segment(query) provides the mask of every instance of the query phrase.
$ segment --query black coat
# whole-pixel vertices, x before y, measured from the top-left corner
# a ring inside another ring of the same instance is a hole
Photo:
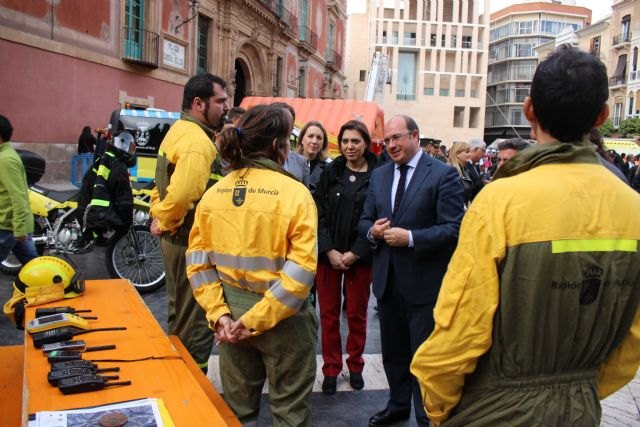
[[[467,172],[468,178],[470,178],[472,182],[471,201],[477,195],[484,186],[484,182],[482,176],[478,171],[473,163],[468,163],[464,166]]]
[[[121,233],[131,226],[133,219],[133,198],[128,168],[124,161],[111,151],[107,151],[104,155],[96,159],[91,169],[87,171],[83,179],[78,206],[79,220],[87,230],[104,231],[108,229],[114,229]],[[108,171],[108,174],[98,174],[101,167]],[[102,201],[102,203],[91,202],[95,200]]]
[[[329,262],[325,252],[335,249],[341,252],[351,251],[359,257],[358,262],[370,263],[372,252],[369,242],[358,235],[358,224],[368,190],[371,173],[378,164],[378,158],[373,154],[367,151],[365,155],[368,165],[366,180],[361,181],[355,195],[354,209],[351,213],[349,230],[336,230],[337,216],[340,211],[339,206],[341,202],[348,173],[345,158],[340,156],[326,166],[319,180],[314,196],[318,210],[318,244],[319,260],[325,263]]]

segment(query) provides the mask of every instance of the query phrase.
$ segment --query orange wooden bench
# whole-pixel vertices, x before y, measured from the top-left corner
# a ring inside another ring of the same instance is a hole
[[[14,346],[0,346],[0,427],[13,427],[21,425],[22,403],[23,372],[24,360],[24,346],[20,345]]]

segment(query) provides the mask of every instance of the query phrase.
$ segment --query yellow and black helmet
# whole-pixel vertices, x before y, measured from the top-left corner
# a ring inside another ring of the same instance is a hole
[[[83,275],[79,273],[68,263],[62,259],[50,256],[42,256],[33,259],[23,266],[13,284],[14,289],[12,297],[6,302],[3,308],[4,313],[15,320],[18,327],[22,326],[24,315],[24,307],[39,305],[68,298],[75,298],[84,292],[85,287]]]

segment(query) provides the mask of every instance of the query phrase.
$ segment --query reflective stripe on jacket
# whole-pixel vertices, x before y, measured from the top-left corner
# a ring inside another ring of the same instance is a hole
[[[96,160],[83,179],[80,208],[84,214],[83,220],[84,226],[87,230],[101,230],[111,228],[121,231],[131,226],[133,219],[133,197],[129,179],[129,173],[126,164],[121,160],[108,148],[103,155]],[[87,209],[84,209],[84,204],[88,201]]]
[[[613,392],[633,378],[640,362],[640,317],[638,313],[640,294],[640,257],[637,250],[640,237],[640,196],[599,164],[556,164],[540,166],[516,176],[499,180],[486,186],[472,204],[463,221],[458,246],[449,266],[434,312],[436,326],[432,334],[416,353],[410,369],[420,382],[428,417],[447,426],[498,425],[598,425],[600,416],[599,399]]]
[[[216,156],[215,144],[197,124],[182,119],[175,122],[161,143],[156,168],[156,187],[152,193],[152,201],[151,214],[158,222],[160,230],[174,236],[182,244],[186,244],[193,214],[193,210],[205,191],[209,182],[212,164]]]
[[[205,193],[197,208],[186,257],[187,273],[196,299],[205,310],[208,319],[212,325],[223,315],[230,312],[223,298],[222,282],[265,296],[242,317],[245,326],[256,331],[265,331],[275,326],[278,322],[295,314],[308,296],[314,280],[317,261],[316,237],[317,233],[317,214],[315,204],[308,189],[301,183],[276,171],[252,168],[234,171]]]

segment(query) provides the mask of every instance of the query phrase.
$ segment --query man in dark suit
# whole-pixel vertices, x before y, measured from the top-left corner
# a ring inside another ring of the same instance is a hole
[[[471,201],[475,197],[484,186],[484,171],[481,170],[479,162],[484,157],[486,150],[486,144],[482,139],[476,138],[472,138],[468,142],[471,147],[469,164],[467,162],[466,169],[473,184]]]
[[[373,427],[391,425],[409,418],[412,393],[417,421],[420,426],[428,426],[429,422],[425,414],[418,385],[409,368],[413,355],[421,343],[427,339],[434,326],[433,309],[446,268],[456,245],[460,223],[464,212],[463,189],[458,174],[455,169],[423,153],[419,144],[419,130],[414,120],[406,116],[394,116],[385,126],[385,144],[392,161],[374,170],[359,227],[360,233],[368,239],[374,247],[373,274],[373,292],[378,302],[383,362],[390,389],[390,397],[386,408],[373,416],[368,423]]]

